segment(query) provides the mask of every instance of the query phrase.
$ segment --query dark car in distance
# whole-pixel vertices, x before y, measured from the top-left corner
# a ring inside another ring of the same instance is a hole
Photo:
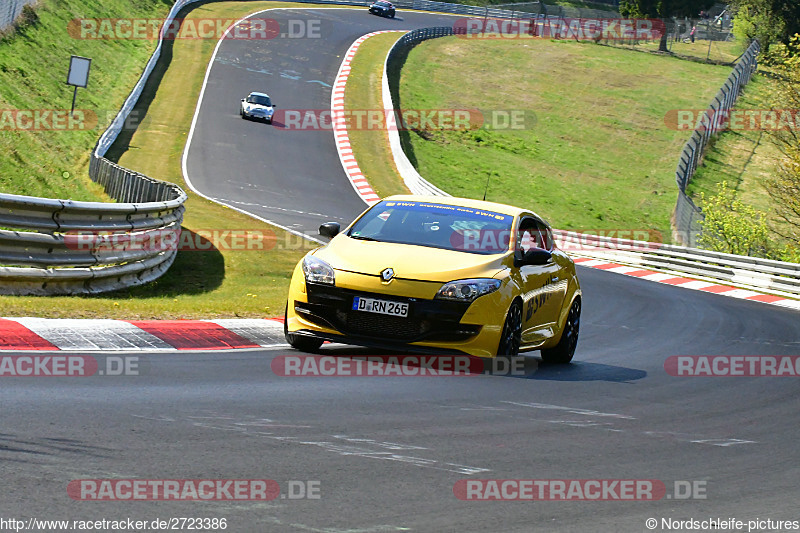
[[[395,9],[394,5],[390,2],[385,0],[379,0],[369,5],[369,13],[393,18],[395,17]]]

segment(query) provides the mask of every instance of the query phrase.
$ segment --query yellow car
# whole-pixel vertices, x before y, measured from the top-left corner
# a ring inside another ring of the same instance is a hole
[[[555,247],[550,227],[532,211],[484,201],[448,197],[392,196],[370,207],[342,232],[337,222],[320,225],[320,235],[331,238],[329,243],[308,253],[295,267],[289,290],[284,326],[287,342],[296,349],[311,352],[318,350],[324,341],[413,352],[464,354],[477,356],[516,355],[521,351],[540,350],[544,362],[570,363],[577,344],[581,307],[581,291],[572,259]]]

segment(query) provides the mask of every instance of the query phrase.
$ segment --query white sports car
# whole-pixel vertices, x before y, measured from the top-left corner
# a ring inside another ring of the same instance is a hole
[[[251,118],[264,120],[268,123],[272,123],[273,116],[275,107],[270,98],[267,94],[258,92],[251,92],[247,97],[241,100],[240,114],[243,119]]]

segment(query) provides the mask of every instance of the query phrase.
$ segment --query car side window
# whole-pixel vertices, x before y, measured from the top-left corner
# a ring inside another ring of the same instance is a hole
[[[548,251],[552,251],[554,247],[554,242],[553,235],[551,230],[546,224],[541,221],[537,221],[537,232],[540,238],[541,246],[544,249]]]
[[[532,217],[528,217],[523,219],[520,223],[518,231],[517,249],[526,252],[533,248],[541,248],[549,251],[552,250],[553,244],[552,234],[544,223]]]
[[[517,245],[517,249],[526,252],[533,248],[538,246],[536,236],[536,227],[535,220],[531,218],[525,218],[521,220],[518,231]]]

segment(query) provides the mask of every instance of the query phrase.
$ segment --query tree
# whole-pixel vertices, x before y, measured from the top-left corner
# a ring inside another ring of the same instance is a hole
[[[727,181],[717,184],[717,194],[707,198],[704,193],[700,193],[704,218],[702,222],[703,231],[699,241],[702,248],[727,253],[750,256],[767,257],[773,246],[771,242],[765,214],[756,210],[752,206],[745,204],[738,199],[735,191],[728,188]]]
[[[733,0],[731,5],[734,16],[734,32],[737,37],[747,40],[757,38],[765,51],[774,43],[779,42],[788,45],[794,35],[800,32],[800,3],[796,0]]]
[[[621,0],[619,10],[623,17],[650,18],[656,18],[665,19],[671,17],[696,17],[700,11],[710,8],[716,2],[713,0]],[[667,46],[667,37],[666,32],[662,35],[659,47],[659,51],[668,51]]]
[[[775,47],[772,54],[774,64],[773,69],[777,74],[769,99],[777,115],[785,117],[792,113],[796,119],[790,123],[779,122],[781,128],[768,128],[767,133],[774,142],[784,157],[778,162],[776,173],[766,180],[765,187],[774,202],[773,206],[775,213],[787,223],[788,233],[782,231],[781,236],[800,246],[800,125],[795,122],[800,117],[796,113],[800,106],[800,35],[794,35],[786,45],[781,44]]]

